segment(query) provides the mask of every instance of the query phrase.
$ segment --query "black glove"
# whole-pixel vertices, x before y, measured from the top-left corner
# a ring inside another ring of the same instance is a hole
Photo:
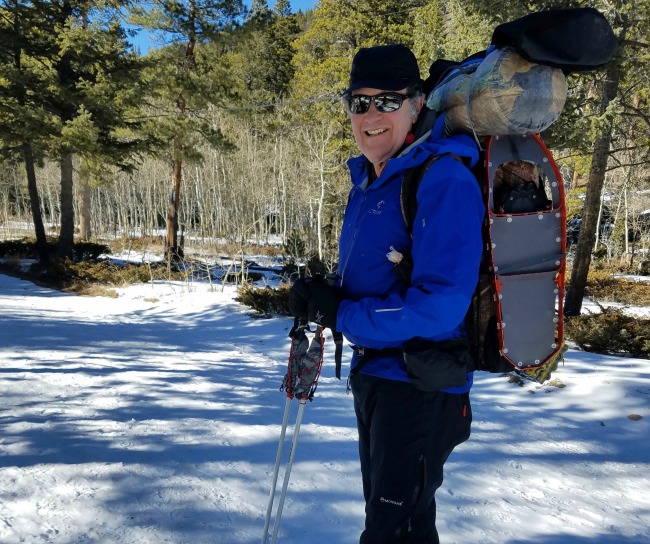
[[[300,278],[294,283],[289,292],[289,308],[293,316],[321,325],[335,331],[336,316],[340,302],[343,298],[341,288],[325,283],[324,277],[319,276]]]
[[[323,327],[329,328],[334,332],[336,329],[336,319],[338,310],[340,303],[343,298],[342,292],[339,287],[320,282],[311,282],[306,285],[309,291],[308,308],[308,320],[317,324]]]
[[[288,303],[291,314],[301,319],[308,319],[308,303],[310,295],[308,284],[312,282],[313,278],[300,278],[294,282],[289,292],[289,299]]]

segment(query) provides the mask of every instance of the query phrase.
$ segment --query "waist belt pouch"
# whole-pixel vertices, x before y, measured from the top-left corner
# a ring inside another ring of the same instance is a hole
[[[404,359],[407,369],[409,380],[417,389],[429,392],[464,386],[467,379],[467,370],[471,360],[468,343],[465,338],[435,342],[419,339],[411,340],[405,344],[403,351]]]

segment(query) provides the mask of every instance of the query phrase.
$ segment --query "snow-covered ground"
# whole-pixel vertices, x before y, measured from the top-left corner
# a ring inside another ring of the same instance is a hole
[[[233,287],[211,289],[206,284],[159,283],[120,289],[118,298],[88,298],[69,295],[0,275],[0,543],[121,544],[244,544],[260,542],[285,398],[278,390],[286,365],[290,319],[253,319],[233,299]],[[473,437],[455,451],[446,466],[446,479],[438,494],[438,523],[442,544],[631,544],[650,543],[650,361],[611,357],[570,350],[552,385],[517,385],[498,375],[477,375],[473,396]],[[352,544],[358,541],[364,518],[351,397],[334,377],[332,343],[326,344],[326,367],[315,399],[306,409],[279,537],[281,544]]]

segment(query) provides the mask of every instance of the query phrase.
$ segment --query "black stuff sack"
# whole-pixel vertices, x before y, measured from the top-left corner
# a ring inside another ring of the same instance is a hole
[[[611,60],[618,43],[617,39],[609,23],[602,13],[593,8],[571,8],[567,9],[555,9],[537,12],[497,26],[493,33],[491,43],[498,48],[512,47],[525,58],[531,62],[561,69],[567,73],[588,71],[598,69]]]

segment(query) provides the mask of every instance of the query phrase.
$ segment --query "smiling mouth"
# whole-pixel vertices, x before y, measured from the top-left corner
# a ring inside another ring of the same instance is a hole
[[[380,129],[370,130],[366,131],[366,134],[373,136],[380,134],[381,134],[387,131],[387,129],[382,128]]]

